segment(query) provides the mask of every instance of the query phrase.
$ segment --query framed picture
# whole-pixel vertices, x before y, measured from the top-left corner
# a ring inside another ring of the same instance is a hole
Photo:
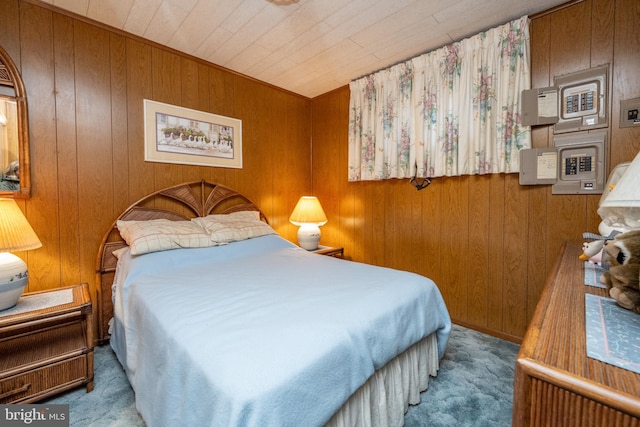
[[[234,168],[242,168],[242,133],[241,120],[171,105],[145,99],[144,104],[145,130],[145,161]]]

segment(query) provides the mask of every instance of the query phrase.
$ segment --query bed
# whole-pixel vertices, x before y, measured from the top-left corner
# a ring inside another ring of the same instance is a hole
[[[421,275],[309,253],[277,235],[259,208],[243,195],[221,184],[200,181],[178,185],[149,194],[120,214],[103,238],[98,255],[99,336],[102,343],[109,342],[126,373],[136,395],[136,406],[148,426],[232,426],[373,426],[402,425],[408,405],[420,403],[420,392],[427,388],[430,376],[437,376],[438,363],[445,350],[451,326],[449,315],[436,284]]]

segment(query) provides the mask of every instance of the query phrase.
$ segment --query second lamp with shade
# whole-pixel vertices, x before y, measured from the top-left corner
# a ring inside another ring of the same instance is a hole
[[[313,196],[302,196],[296,205],[289,219],[292,224],[300,226],[297,234],[299,246],[307,250],[317,250],[321,235],[319,226],[326,224],[327,218],[317,197]]]

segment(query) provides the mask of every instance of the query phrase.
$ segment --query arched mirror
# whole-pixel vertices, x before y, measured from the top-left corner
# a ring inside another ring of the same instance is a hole
[[[29,140],[27,103],[26,91],[21,76],[11,58],[0,45],[0,197],[29,198],[31,188],[30,179]]]

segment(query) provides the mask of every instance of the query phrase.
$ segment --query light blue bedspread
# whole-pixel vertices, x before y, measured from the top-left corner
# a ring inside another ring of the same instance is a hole
[[[440,293],[431,280],[415,274],[312,254],[275,235],[269,235],[217,247],[172,250],[133,257],[125,253],[121,258],[116,276],[115,315],[117,320],[112,343],[135,391],[137,408],[149,426],[322,426],[376,370],[425,336],[437,331],[439,356],[443,355],[451,326],[448,313]]]

